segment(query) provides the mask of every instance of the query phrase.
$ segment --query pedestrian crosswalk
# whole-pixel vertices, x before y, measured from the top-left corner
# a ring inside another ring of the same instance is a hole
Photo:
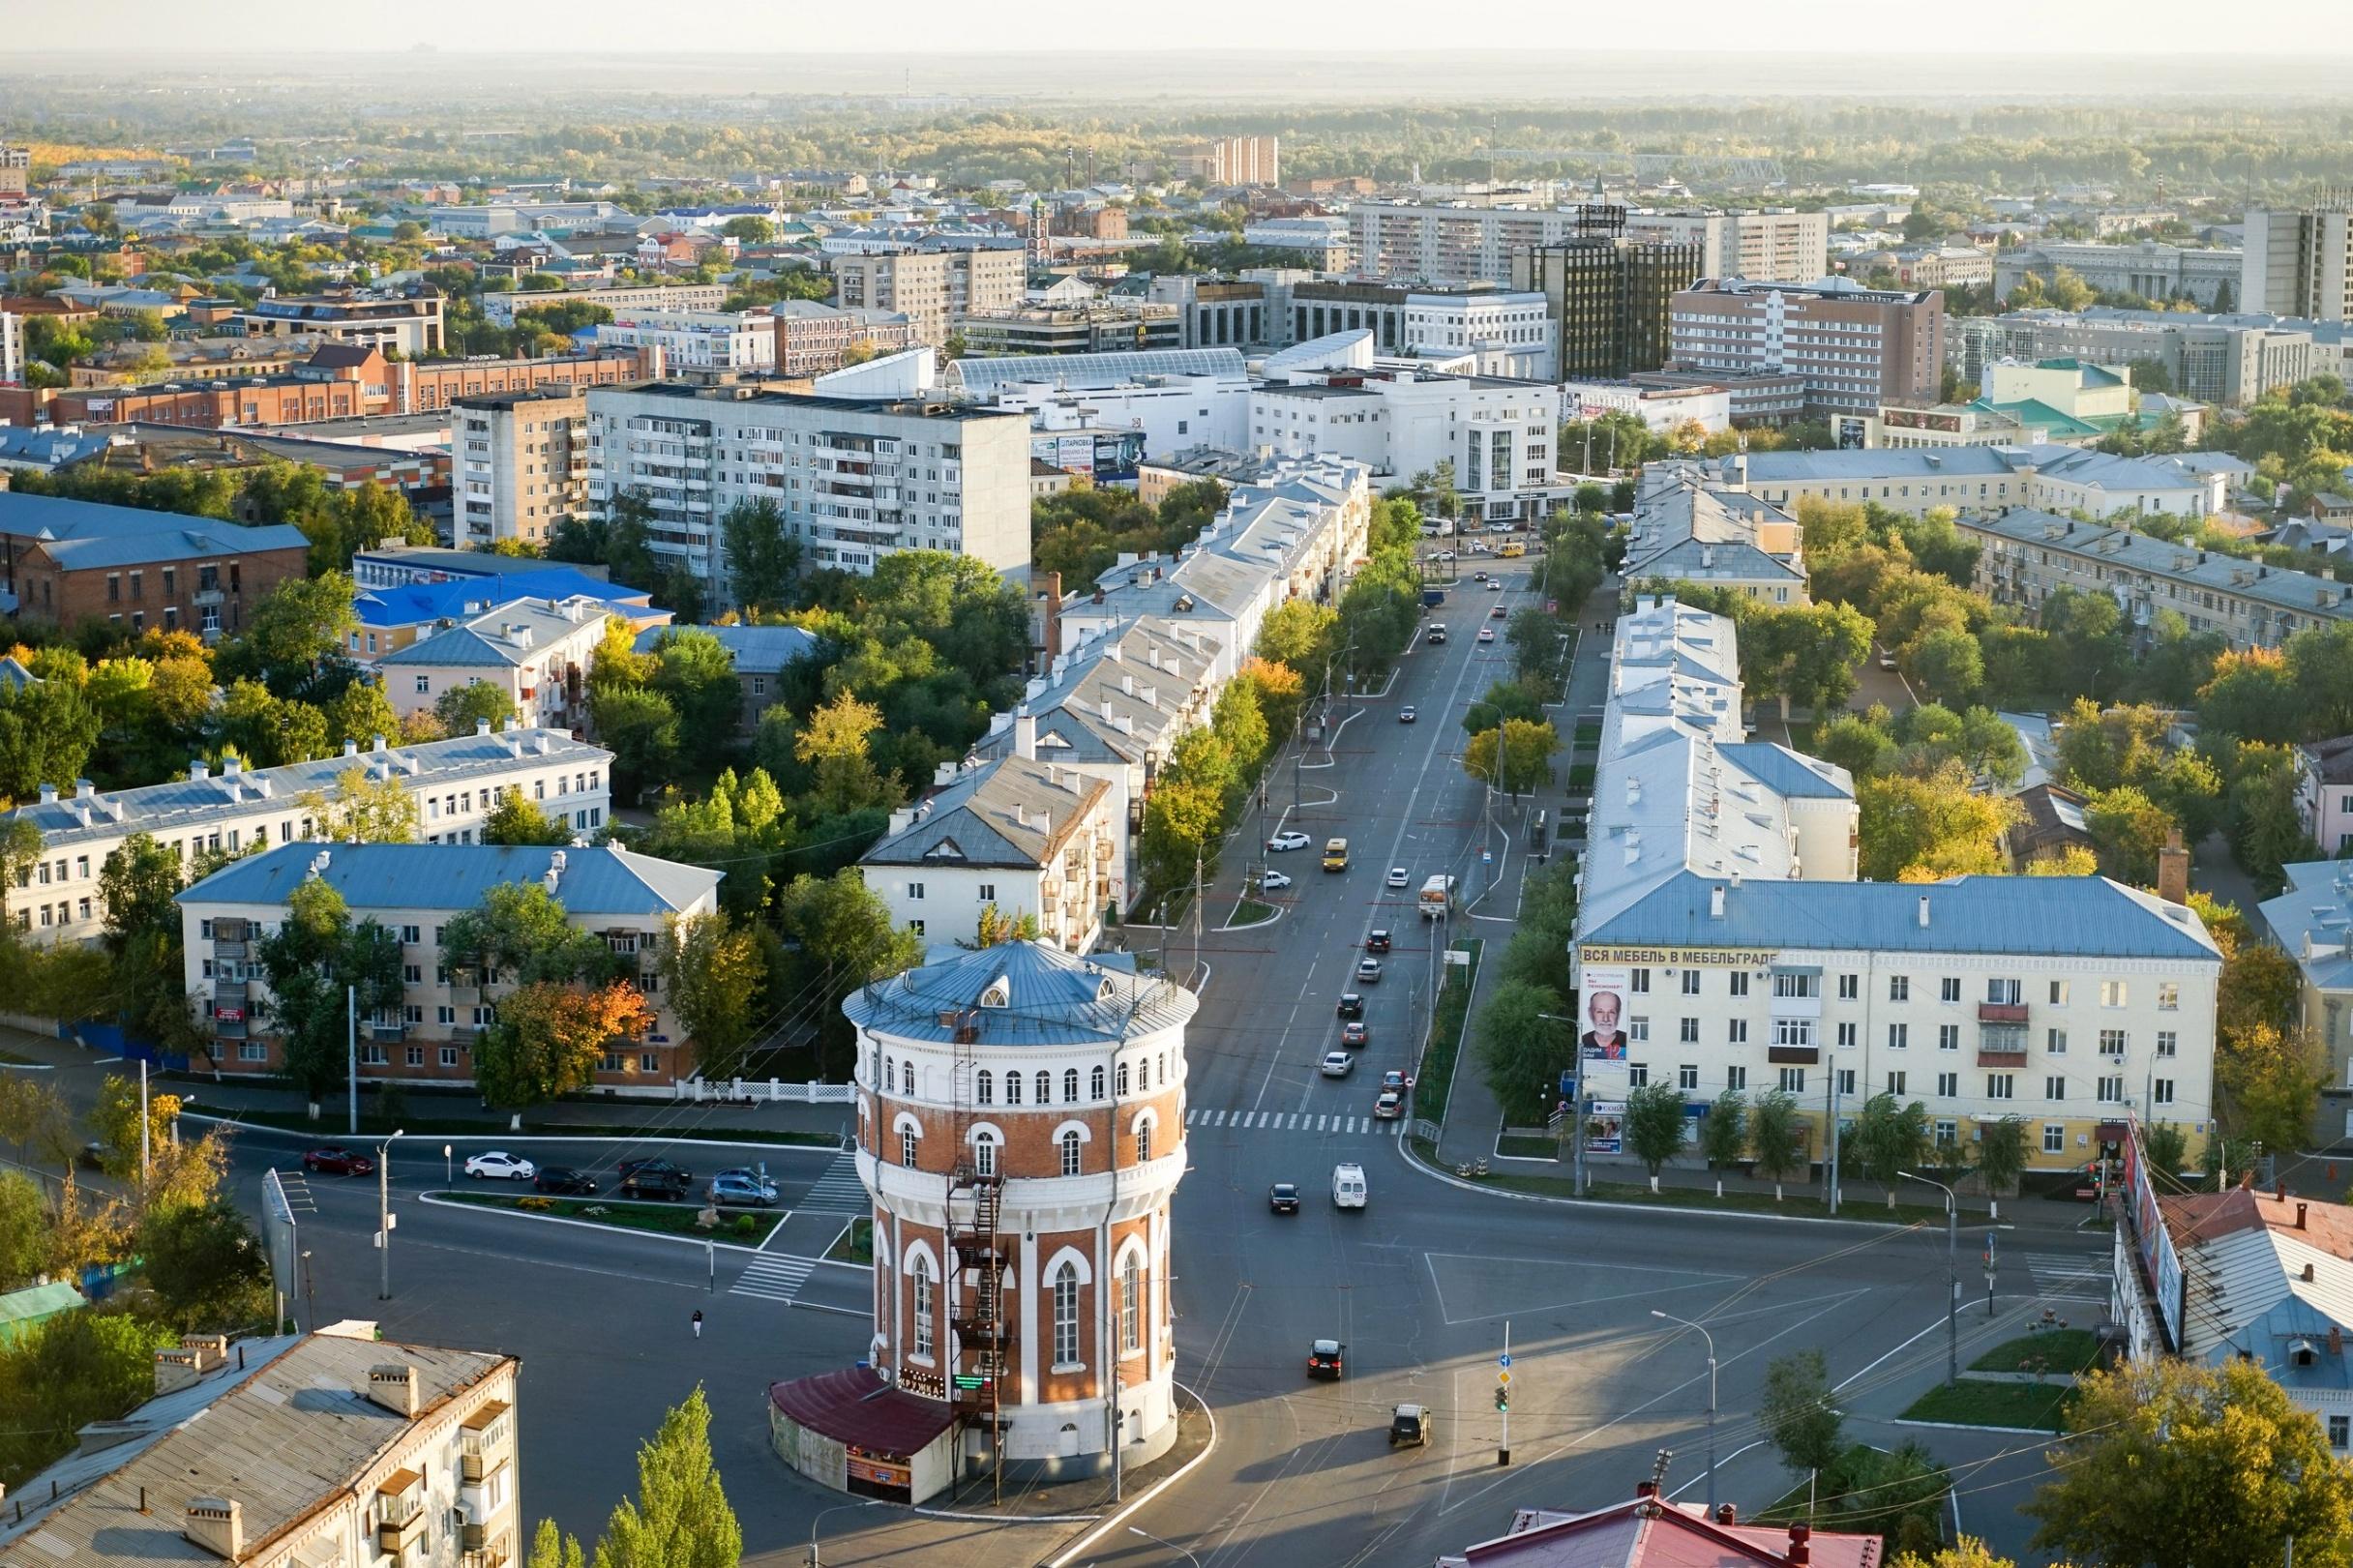
[[[1269,1131],[1292,1131],[1312,1134],[1396,1137],[1402,1129],[1402,1120],[1382,1120],[1370,1116],[1302,1112],[1197,1109],[1188,1109],[1185,1119],[1188,1128]]]
[[[837,1156],[824,1169],[803,1198],[790,1205],[795,1210],[866,1216],[872,1211],[871,1199],[858,1176],[854,1155],[844,1153]]]
[[[2059,1255],[2028,1253],[2026,1258],[2038,1295],[2044,1299],[2104,1303],[2109,1299],[2112,1278],[2110,1260],[2100,1256],[2081,1254]]]
[[[816,1267],[816,1258],[762,1254],[754,1257],[730,1289],[730,1294],[751,1296],[789,1304]]]

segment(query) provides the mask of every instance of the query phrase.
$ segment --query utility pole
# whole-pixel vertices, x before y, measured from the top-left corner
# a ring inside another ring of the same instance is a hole
[[[389,1269],[390,1249],[395,1221],[389,1206],[389,1150],[391,1142],[403,1135],[397,1130],[379,1142],[376,1168],[378,1176],[379,1227],[376,1239],[379,1250],[379,1300],[391,1299]]]
[[[1709,1402],[1707,1417],[1708,1464],[1707,1473],[1707,1507],[1709,1517],[1713,1518],[1715,1511],[1715,1470],[1716,1466],[1715,1425],[1717,1410],[1717,1361],[1711,1332],[1699,1323],[1677,1317],[1653,1309],[1651,1316],[1699,1332],[1708,1346]]]
[[[1499,1362],[1496,1406],[1501,1415],[1502,1423],[1498,1454],[1498,1466],[1506,1466],[1510,1464],[1509,1416],[1509,1387],[1511,1380],[1511,1358],[1509,1346],[1509,1320],[1504,1319],[1503,1331],[1503,1349]]]
[[[1948,1313],[1949,1344],[1947,1387],[1957,1386],[1957,1308],[1958,1300],[1957,1266],[1957,1202],[1951,1188],[1945,1184],[1910,1171],[1900,1171],[1902,1177],[1936,1187],[1945,1194],[1948,1203]]]
[[[348,1133],[355,1138],[359,1135],[359,1096],[356,1044],[356,985],[346,985],[347,1016],[348,1124]]]
[[[1828,1126],[1827,1135],[1828,1151],[1826,1170],[1827,1200],[1830,1214],[1835,1216],[1838,1210],[1839,1198],[1839,1171],[1840,1133],[1838,1104],[1838,1069],[1833,1065],[1830,1070]]]

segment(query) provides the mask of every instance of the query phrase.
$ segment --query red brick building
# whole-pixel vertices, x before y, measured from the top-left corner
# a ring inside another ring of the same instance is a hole
[[[635,349],[539,359],[389,363],[372,346],[331,343],[320,347],[297,369],[279,374],[216,379],[200,383],[68,389],[51,399],[48,417],[53,424],[149,423],[198,429],[254,428],[358,416],[440,410],[460,398],[530,391],[558,385],[596,386],[626,384],[655,373],[644,355]]]
[[[112,623],[133,634],[149,629],[192,631],[208,640],[242,631],[253,606],[282,580],[307,576],[308,540],[290,524],[245,526],[205,518],[0,491],[0,588],[10,615],[69,625],[88,618]]]

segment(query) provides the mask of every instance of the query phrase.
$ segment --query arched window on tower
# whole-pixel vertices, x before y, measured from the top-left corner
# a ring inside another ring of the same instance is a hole
[[[1075,1264],[1065,1261],[1056,1273],[1053,1282],[1053,1327],[1054,1364],[1057,1367],[1074,1367],[1080,1365],[1079,1310],[1079,1280]]]
[[[917,1257],[912,1266],[914,1316],[914,1355],[921,1357],[933,1356],[935,1340],[933,1280],[928,1260]]]
[[[1035,1074],[1034,1084],[1034,1100],[1036,1104],[1043,1106],[1051,1103],[1052,1091],[1052,1076],[1049,1071],[1041,1070]]]
[[[1132,1253],[1126,1259],[1121,1271],[1120,1286],[1120,1323],[1122,1351],[1133,1352],[1142,1349],[1141,1319],[1142,1287],[1140,1259]]]
[[[1130,1065],[1123,1061],[1117,1066],[1117,1094],[1120,1097],[1126,1097],[1130,1092]]]
[[[987,1106],[994,1103],[994,1087],[995,1081],[993,1073],[987,1070],[980,1070],[976,1078],[976,1104]]]
[[[1062,1099],[1064,1104],[1074,1104],[1078,1102],[1080,1079],[1076,1068],[1066,1069],[1063,1075]]]
[[[1023,1102],[1023,1080],[1019,1072],[1009,1071],[1005,1077],[1005,1103],[1009,1106],[1020,1106]]]
[[[1074,1130],[1063,1134],[1060,1140],[1061,1174],[1065,1176],[1075,1176],[1082,1173],[1082,1148],[1080,1135]]]
[[[1090,1098],[1095,1101],[1101,1101],[1105,1096],[1105,1087],[1106,1078],[1104,1066],[1097,1064],[1092,1068],[1090,1076]]]

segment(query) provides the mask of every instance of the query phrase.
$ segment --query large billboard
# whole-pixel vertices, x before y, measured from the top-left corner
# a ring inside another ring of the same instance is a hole
[[[2185,1283],[2180,1259],[2162,1219],[2141,1139],[2137,1122],[2129,1130],[2124,1148],[2124,1204],[2141,1264],[2174,1352],[2179,1353],[2184,1341]]]
[[[1579,950],[1582,965],[1616,965],[1768,968],[1777,960],[1779,951],[1709,947],[1588,945]]]
[[[1596,965],[1589,962],[1580,970],[1579,1058],[1585,1059],[1623,1060],[1627,1056],[1626,1001],[1630,991],[1630,971],[1623,967]]]

